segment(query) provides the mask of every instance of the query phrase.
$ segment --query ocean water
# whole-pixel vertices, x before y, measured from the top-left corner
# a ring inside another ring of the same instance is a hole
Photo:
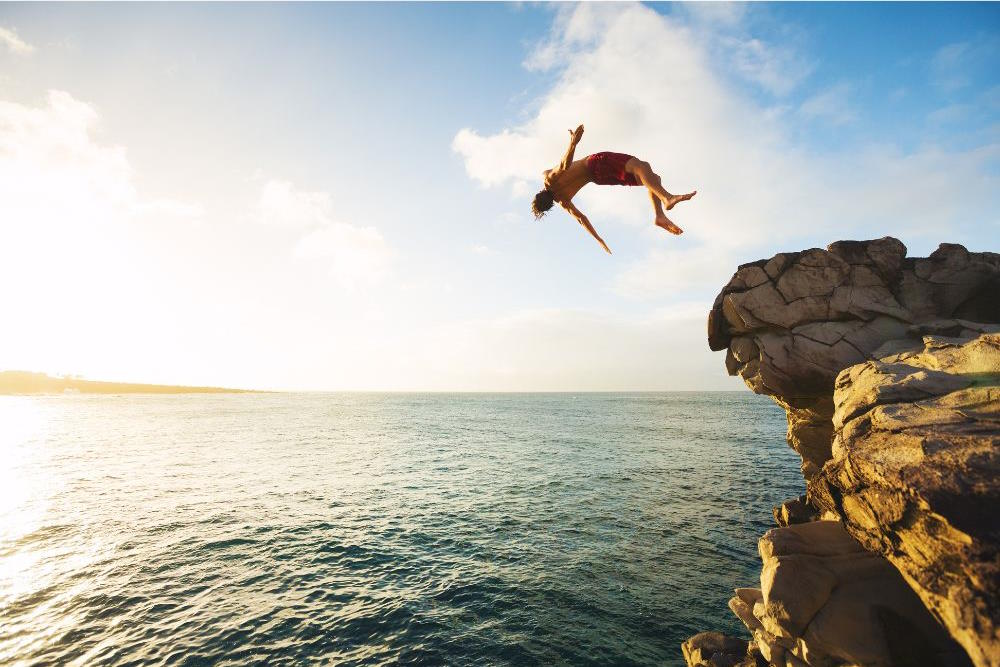
[[[753,583],[760,572],[755,539],[771,525],[770,506],[803,492],[797,457],[784,442],[784,414],[767,399],[743,392],[638,394],[316,394],[0,397],[0,664],[7,665],[396,665],[683,665],[679,643],[702,629],[741,632],[725,605],[733,587]]]

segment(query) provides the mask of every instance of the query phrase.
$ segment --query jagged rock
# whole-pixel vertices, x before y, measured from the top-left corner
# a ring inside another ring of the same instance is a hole
[[[884,667],[908,665],[955,666],[970,664],[962,650],[935,621],[897,571],[885,558],[865,550],[838,521],[819,521],[769,530],[758,543],[762,562],[761,589],[739,588],[729,603],[730,609],[745,624],[764,660],[771,665],[804,665],[808,667],[833,667],[847,664]]]
[[[712,350],[727,350],[726,367],[729,374],[739,374],[753,391],[773,397],[788,412],[788,442],[803,457],[803,472],[807,479],[814,477],[831,455],[834,380],[842,369],[870,359],[887,341],[920,337],[921,326],[940,329],[940,335],[966,335],[977,323],[1000,323],[1000,255],[993,253],[971,253],[957,244],[943,244],[927,258],[906,259],[906,248],[899,240],[889,237],[871,241],[838,241],[823,249],[778,254],[770,259],[742,265],[718,296],[709,315],[709,344]]]
[[[780,254],[742,266],[717,297],[708,318],[709,348],[726,351],[727,372],[740,375],[753,391],[770,396],[787,411],[789,445],[801,455],[807,502],[789,501],[773,511],[780,526],[761,538],[761,589],[738,589],[729,606],[754,637],[748,648],[774,666],[842,667],[846,665],[970,665],[1000,667],[1000,555],[997,548],[1000,526],[1000,294],[1000,254],[971,252],[956,244],[943,244],[927,258],[906,258],[906,247],[893,237],[870,241],[838,241],[827,248]]]
[[[747,640],[730,637],[718,632],[701,632],[682,643],[682,651],[688,667],[741,667],[745,664],[748,657],[748,644]]]
[[[789,500],[784,502],[779,506],[772,508],[772,512],[777,526],[785,526],[810,522],[814,521],[819,517],[816,509],[809,505],[806,501],[806,496],[804,494],[798,498]]]
[[[868,549],[885,555],[979,667],[1000,666],[1000,441],[1000,333],[984,333],[967,339],[926,334],[918,350],[912,347],[844,370],[836,379],[833,458],[807,485],[810,502],[843,518],[847,530]],[[915,332],[960,334],[997,328],[956,319],[915,328]],[[948,248],[949,256],[965,256],[955,248]],[[936,278],[945,275],[938,261]]]

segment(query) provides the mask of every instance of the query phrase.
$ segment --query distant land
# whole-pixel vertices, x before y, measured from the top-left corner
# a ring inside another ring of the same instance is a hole
[[[105,394],[143,393],[166,394],[205,393],[253,393],[253,390],[212,387],[193,387],[85,380],[75,377],[54,377],[41,373],[25,371],[0,371],[0,395],[25,394],[51,394],[70,393]]]

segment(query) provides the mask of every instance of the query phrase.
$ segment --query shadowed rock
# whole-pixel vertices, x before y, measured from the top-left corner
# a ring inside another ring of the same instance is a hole
[[[819,521],[769,530],[758,542],[762,561],[760,589],[738,588],[728,606],[748,629],[760,654],[768,664],[825,667],[844,664],[886,667],[909,665],[952,667],[969,665],[968,657],[934,619],[900,575],[885,558],[865,550],[837,521]]]
[[[757,663],[752,650],[747,640],[730,637],[718,632],[704,632],[696,635],[682,643],[682,652],[689,667],[756,667]]]
[[[770,396],[786,409],[789,444],[801,455],[808,496],[786,502],[773,510],[779,526],[760,539],[761,589],[739,588],[728,606],[749,630],[759,659],[776,666],[897,665],[969,665],[1000,667],[1000,481],[1000,254],[971,252],[956,244],[942,244],[929,258],[907,258],[903,243],[888,237],[873,241],[845,241],[742,265],[717,298],[707,321],[710,348],[725,351],[728,373],[739,374],[753,391]]]
[[[1000,417],[1000,334],[984,334],[971,339],[926,336],[917,348],[845,369],[836,380],[833,457],[808,484],[809,501],[841,517],[850,533],[870,550],[884,554],[949,631],[963,645],[978,666],[1000,666]]]

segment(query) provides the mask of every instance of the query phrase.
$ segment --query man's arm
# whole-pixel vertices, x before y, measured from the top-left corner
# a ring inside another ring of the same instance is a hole
[[[567,210],[597,241],[608,254],[612,254],[609,248],[593,227],[586,216],[570,201],[564,203],[560,203],[563,208]]]
[[[570,130],[571,137],[569,146],[560,165],[560,169],[563,170],[567,169],[573,161],[575,149],[582,138],[584,127],[581,123],[575,130]]]

